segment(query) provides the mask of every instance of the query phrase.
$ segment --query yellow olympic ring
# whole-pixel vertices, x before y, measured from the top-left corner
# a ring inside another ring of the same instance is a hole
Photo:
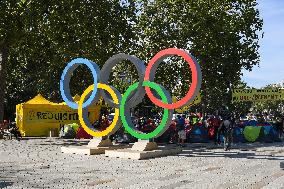
[[[83,118],[83,104],[87,96],[94,88],[94,84],[93,84],[86,89],[82,95],[80,100],[78,104],[78,110],[79,120],[81,124],[85,131],[95,137],[102,137],[108,135],[114,128],[119,118],[119,108],[115,108],[115,114],[112,122],[111,125],[104,130],[102,131],[95,131],[91,129],[90,128],[85,122]],[[114,103],[118,104],[118,98],[117,96],[111,87],[105,84],[98,83],[98,88],[105,90],[110,94],[113,99]]]

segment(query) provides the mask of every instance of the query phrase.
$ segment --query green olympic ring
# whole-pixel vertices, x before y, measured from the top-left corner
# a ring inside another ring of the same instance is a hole
[[[131,122],[131,120],[126,120],[131,116],[125,116],[125,114],[130,114],[130,108],[126,109],[125,110],[125,106],[127,99],[132,92],[138,88],[139,83],[137,82],[129,86],[129,87],[124,94],[121,101],[120,108],[120,114],[122,123],[126,130],[128,132],[133,136],[140,139],[148,139],[156,137],[164,131],[167,124],[167,122],[169,115],[169,111],[168,109],[164,109],[163,117],[162,118],[161,122],[157,128],[153,131],[149,133],[143,133],[128,124],[128,122]],[[168,103],[168,101],[167,97],[159,85],[153,82],[148,81],[144,81],[142,86],[146,86],[151,88],[157,91],[158,94],[161,98],[163,103]]]

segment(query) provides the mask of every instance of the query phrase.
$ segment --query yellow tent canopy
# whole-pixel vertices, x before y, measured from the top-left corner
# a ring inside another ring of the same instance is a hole
[[[79,97],[81,96],[77,94],[73,97],[72,97],[75,102],[79,102],[81,97]],[[67,105],[66,102],[60,102],[62,103],[57,103],[63,105]]]
[[[41,94],[39,94],[32,99],[24,103],[25,104],[53,104],[53,103],[44,98]]]
[[[77,110],[72,109],[64,103],[57,103],[51,102],[43,97],[40,93],[32,99],[24,103],[18,104],[16,107],[16,123],[20,131],[23,136],[48,136],[50,131],[55,129],[59,130],[61,126],[66,124],[79,123],[79,119],[78,115]],[[94,105],[89,107],[88,112],[89,118],[91,123],[98,119],[101,106],[99,105]],[[73,97],[76,102],[81,96],[77,95]]]
[[[100,98],[99,98],[98,102],[94,103],[97,105],[101,107],[105,108],[109,107],[108,104],[106,104],[102,97]],[[79,102],[81,98],[80,95],[77,94],[73,97],[72,97],[74,101],[78,103]],[[58,104],[66,105],[66,103],[64,102],[60,103]]]

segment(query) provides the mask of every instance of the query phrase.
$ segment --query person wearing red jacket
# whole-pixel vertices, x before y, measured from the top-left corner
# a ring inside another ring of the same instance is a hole
[[[221,142],[218,140],[218,130],[220,126],[221,122],[221,121],[218,117],[214,116],[213,116],[208,119],[209,131],[209,136],[212,140],[213,138],[215,143],[216,144]]]

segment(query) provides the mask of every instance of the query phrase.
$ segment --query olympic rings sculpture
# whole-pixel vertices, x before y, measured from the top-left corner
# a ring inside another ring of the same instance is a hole
[[[157,137],[163,134],[167,129],[171,122],[173,111],[174,109],[183,107],[192,102],[199,92],[201,86],[202,76],[200,67],[195,58],[185,51],[180,49],[170,48],[161,51],[154,56],[149,62],[147,68],[145,67],[144,62],[134,56],[121,53],[122,54],[117,54],[108,59],[101,70],[97,64],[87,59],[79,58],[72,60],[65,68],[61,77],[60,84],[60,88],[61,96],[68,106],[74,109],[78,109],[79,121],[86,132],[95,137],[101,137],[113,134],[117,131],[122,124],[131,135],[139,139],[148,139]],[[186,96],[177,102],[173,103],[169,92],[162,86],[154,82],[155,74],[158,67],[162,61],[173,55],[177,55],[183,57],[188,64],[192,72],[192,82]],[[141,102],[145,95],[146,93],[150,100],[157,106],[164,108],[163,116],[161,122],[153,132],[149,133],[144,133],[136,129],[132,122],[130,114],[130,108],[133,108]],[[136,68],[138,73],[139,81],[131,85],[123,95],[115,88],[107,83],[110,76],[112,68],[124,60],[129,60]],[[93,128],[88,118],[88,107],[99,100],[101,95],[109,106],[115,109],[115,116],[110,126],[103,131]],[[80,65],[86,65],[91,71],[94,84],[88,87],[83,93],[79,102],[77,104],[71,96],[69,84],[73,71]],[[152,90],[156,90],[157,94],[153,94]]]

